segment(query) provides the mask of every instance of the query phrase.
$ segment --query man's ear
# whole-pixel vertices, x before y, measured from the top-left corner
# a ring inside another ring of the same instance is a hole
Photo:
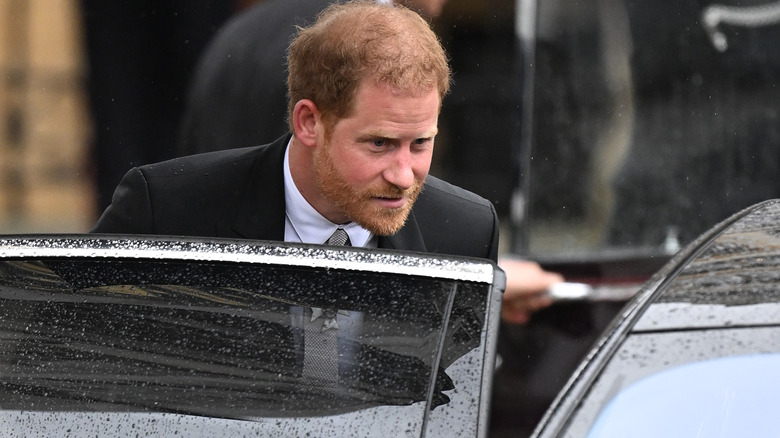
[[[323,128],[321,115],[313,101],[306,99],[302,99],[295,104],[293,112],[293,123],[294,133],[297,139],[306,146],[313,146],[317,144],[319,130]]]

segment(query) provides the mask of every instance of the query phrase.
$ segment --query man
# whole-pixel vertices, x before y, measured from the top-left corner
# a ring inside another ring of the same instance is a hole
[[[427,22],[411,9],[369,1],[358,1],[330,6],[313,25],[302,30],[290,46],[288,58],[288,120],[290,133],[267,145],[188,156],[131,170],[118,186],[112,201],[94,228],[93,232],[230,237],[324,244],[341,229],[351,245],[450,254],[497,260],[498,222],[495,209],[489,201],[428,175],[442,100],[449,88],[450,71],[444,51]],[[342,380],[351,357],[365,353],[349,342],[363,327],[365,314],[310,307],[302,304],[290,306],[292,339],[303,337],[300,373],[315,386],[329,387]]]
[[[409,9],[371,2],[362,1],[329,7],[313,26],[302,30],[288,50],[289,126],[291,133],[268,145],[191,156],[132,169],[120,183],[109,206],[92,232],[209,236],[324,243],[339,228],[343,228],[354,246],[378,247],[497,259],[498,223],[495,210],[489,201],[428,175],[441,102],[449,87],[450,73],[446,55],[427,22]]]

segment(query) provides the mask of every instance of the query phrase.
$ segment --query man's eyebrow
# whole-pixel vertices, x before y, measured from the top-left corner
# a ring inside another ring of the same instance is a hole
[[[388,131],[380,130],[376,130],[374,131],[368,131],[360,134],[359,137],[361,139],[372,139],[376,138],[387,139],[396,139],[400,137],[394,133]],[[438,127],[427,132],[424,132],[420,135],[414,136],[415,139],[424,138],[432,138],[436,136],[438,132]]]
[[[392,138],[398,138],[397,134],[386,131],[370,131],[363,133],[363,136],[371,137]],[[416,138],[423,138],[434,137],[439,133],[439,129],[436,128],[429,131],[425,131],[421,134],[413,136]]]
[[[397,137],[386,131],[368,131],[361,134],[360,135],[361,138],[384,138],[388,139],[395,138]]]
[[[436,127],[432,127],[430,131],[425,131],[417,138],[427,138],[434,137],[438,132],[438,126],[434,126]]]

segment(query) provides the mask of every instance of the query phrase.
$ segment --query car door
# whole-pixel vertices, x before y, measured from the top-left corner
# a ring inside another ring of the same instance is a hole
[[[346,432],[364,436],[485,436],[504,274],[490,261],[411,253],[232,240],[81,236],[54,237],[15,237],[0,240],[0,425],[22,436],[30,434],[92,436],[123,436],[140,432],[154,436],[233,436],[249,434],[343,436]],[[336,343],[334,376],[325,379],[307,374],[306,363],[313,357],[307,324],[331,317],[331,326],[316,329],[314,335],[332,335]]]

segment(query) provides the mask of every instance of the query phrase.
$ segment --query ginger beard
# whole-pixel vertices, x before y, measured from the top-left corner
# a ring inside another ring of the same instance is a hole
[[[406,190],[401,189],[394,185],[387,183],[380,186],[376,185],[363,188],[355,187],[347,182],[335,165],[328,151],[331,146],[330,141],[326,140],[324,147],[320,148],[314,156],[314,176],[323,196],[340,209],[352,220],[376,235],[385,236],[392,235],[402,228],[423,186],[423,181],[415,179],[413,186]],[[398,198],[403,197],[407,200],[402,207],[394,208],[384,208],[372,200],[376,198]]]

